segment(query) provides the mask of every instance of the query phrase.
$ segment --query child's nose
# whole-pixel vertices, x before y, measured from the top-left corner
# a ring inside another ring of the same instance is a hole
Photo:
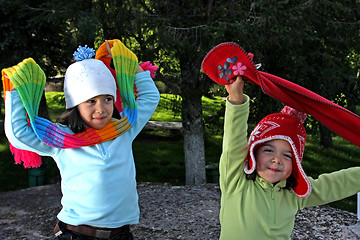
[[[274,154],[274,157],[272,161],[273,163],[280,164],[281,162],[281,155],[280,157],[277,153],[275,156]]]
[[[99,113],[100,113],[104,112],[104,108],[103,104],[99,103],[96,105],[96,107],[95,111]]]

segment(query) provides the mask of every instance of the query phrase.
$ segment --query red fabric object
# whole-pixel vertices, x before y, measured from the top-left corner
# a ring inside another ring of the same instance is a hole
[[[354,144],[360,147],[360,117],[348,110],[307,89],[282,78],[275,76],[265,72],[258,71],[256,66],[253,61],[253,54],[247,52],[235,43],[227,42],[218,45],[209,52],[204,59],[202,65],[203,72],[216,82],[223,85],[230,84],[230,80],[234,79],[239,75],[243,76],[243,80],[259,85],[264,93],[278,100],[292,108],[311,115],[327,127],[340,136]],[[302,155],[306,137],[303,127],[299,120],[293,117],[284,117],[283,113],[266,116],[257,126],[252,133],[249,140],[249,145],[248,164],[245,169],[245,172],[250,173],[255,170],[256,163],[253,154],[254,150],[265,141],[277,138],[283,138],[292,139],[293,144],[291,144],[295,156],[294,163],[293,176],[298,180],[298,185],[292,189],[300,197],[305,197],[309,195],[311,190],[311,185],[301,166]],[[276,126],[280,125],[287,129],[287,132],[283,132]],[[295,135],[296,130],[301,134]]]
[[[9,146],[10,150],[14,156],[15,164],[19,164],[23,163],[24,168],[36,168],[41,166],[42,162],[41,156],[36,153],[30,151],[22,150],[15,148],[9,141]]]
[[[262,119],[253,130],[249,138],[249,150],[247,158],[248,165],[246,165],[244,170],[248,175],[255,171],[256,167],[255,150],[260,147],[264,143],[276,139],[281,139],[287,141],[291,146],[293,154],[293,165],[292,176],[297,180],[297,184],[293,189],[293,190],[297,196],[303,198],[308,196],[311,191],[311,184],[301,165],[307,136],[303,123],[306,118],[306,114],[305,114],[287,106],[285,106],[281,113],[277,113],[269,115]]]
[[[249,54],[235,43],[227,42],[218,45],[211,50],[204,59],[202,65],[203,70],[211,79],[220,84],[229,84],[225,77],[221,78],[220,73],[222,72],[227,73],[227,78],[231,79],[237,76],[233,70],[233,66],[241,62],[246,68],[243,75],[244,79],[255,84],[259,85],[264,93],[272,97],[293,108],[311,115],[327,127],[340,136],[354,144],[360,147],[360,117],[354,113],[305,88],[284,79],[265,72],[258,71],[252,59],[252,54]],[[228,61],[235,57],[237,58],[235,64]],[[223,72],[225,63],[229,63],[229,67]],[[218,66],[222,66],[222,69]]]
[[[226,85],[230,84],[230,79],[236,78],[238,75],[242,75],[246,80],[252,81],[260,86],[260,77],[255,65],[252,60],[253,54],[249,54],[237,44],[230,42],[226,42],[218,45],[211,50],[206,56],[203,61],[202,66],[204,73],[208,75],[211,79],[218,83],[222,85]]]
[[[15,163],[16,164],[21,164],[23,163],[24,168],[36,168],[41,166],[42,165],[42,161],[41,156],[34,152],[29,151],[16,148],[9,142],[9,148],[14,157]],[[27,125],[31,127],[29,119],[27,119],[28,123]]]

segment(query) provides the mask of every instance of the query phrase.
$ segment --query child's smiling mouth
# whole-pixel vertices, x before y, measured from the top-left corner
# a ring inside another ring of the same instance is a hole
[[[269,168],[270,171],[277,172],[281,172],[279,169],[275,168]]]
[[[101,121],[102,120],[106,119],[108,117],[104,116],[106,117],[96,117],[93,119]]]

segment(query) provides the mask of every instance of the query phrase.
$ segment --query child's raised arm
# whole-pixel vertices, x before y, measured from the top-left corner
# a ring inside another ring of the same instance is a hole
[[[232,104],[238,105],[243,103],[244,102],[244,98],[243,93],[244,82],[241,76],[236,76],[238,77],[234,80],[230,80],[230,84],[225,86],[228,93],[229,94],[228,99]]]
[[[224,123],[223,150],[220,161],[220,187],[224,195],[225,194],[231,194],[236,191],[240,191],[241,186],[238,184],[240,183],[239,179],[242,179],[245,174],[244,169],[245,164],[244,163],[248,150],[247,139],[247,123],[249,111],[249,97],[243,94],[243,90],[244,82],[241,76],[238,76],[235,81],[230,81],[230,85],[226,85],[226,89],[229,94],[226,104],[226,109]]]

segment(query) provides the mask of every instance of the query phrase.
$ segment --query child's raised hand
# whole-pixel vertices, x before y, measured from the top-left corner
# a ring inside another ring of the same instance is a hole
[[[140,65],[138,65],[136,72],[137,73],[144,72],[144,71]]]
[[[105,58],[112,58],[111,48],[109,44],[108,40],[105,40],[106,48],[108,52],[108,53],[106,56],[105,54]]]
[[[228,99],[232,104],[242,104],[243,102],[243,92],[244,82],[241,76],[237,76],[237,77],[234,82],[230,80],[230,84],[229,85],[225,85],[225,87],[228,93],[229,94]]]

